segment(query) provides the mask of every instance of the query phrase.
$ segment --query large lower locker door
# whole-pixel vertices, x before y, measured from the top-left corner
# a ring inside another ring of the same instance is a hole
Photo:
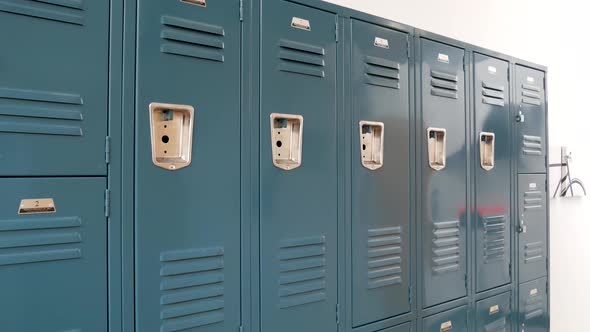
[[[422,332],[468,332],[468,308],[465,306],[453,309],[427,317],[423,319],[423,323]]]
[[[474,145],[476,205],[476,285],[477,293],[509,283],[510,277],[510,196],[506,194],[510,192],[510,121],[508,67],[507,62],[483,55],[474,54],[475,129]]]
[[[542,278],[521,284],[519,288],[519,325],[517,331],[520,332],[545,332],[549,331],[548,297],[547,294],[547,278]]]
[[[422,232],[423,254],[422,264],[424,288],[424,306],[427,307],[466,296],[467,246],[466,229],[467,210],[466,205],[466,164],[466,118],[465,99],[464,50],[422,38],[421,44],[422,58],[422,140],[423,144],[422,187]]]
[[[409,311],[408,288],[410,284],[410,233],[409,220],[410,192],[409,187],[410,173],[409,134],[409,87],[407,47],[407,34],[359,21],[352,20],[352,47],[353,149],[352,168],[353,172],[352,189],[352,257],[353,325],[357,326],[388,318]]]
[[[265,1],[262,17],[262,82],[260,186],[260,227],[261,327],[264,332],[336,331],[337,275],[337,173],[336,127],[338,123],[336,109],[336,66],[335,15],[308,7],[277,0]]]
[[[546,126],[545,99],[545,77],[544,72],[526,67],[516,65],[515,70],[516,98],[515,102],[518,106],[516,110],[517,142],[516,150],[518,154],[518,173],[546,173],[546,139],[545,130]]]
[[[519,209],[519,223],[517,227],[519,247],[519,281],[523,282],[547,275],[547,224],[546,201],[546,177],[544,174],[534,175],[528,174],[524,175],[522,174],[518,176]]]
[[[2,279],[0,290],[3,299],[0,303],[0,326],[3,331],[23,332],[38,331],[77,331],[100,332],[107,331],[107,247],[104,196],[107,181],[103,178],[5,178],[0,180],[0,275]]]
[[[511,323],[512,316],[510,291],[502,294],[490,297],[476,302],[475,315],[476,328],[475,331],[480,332],[498,332],[502,331],[507,332],[511,331],[512,321]]]
[[[136,110],[135,220],[136,326],[138,331],[199,331],[216,332],[237,331],[240,325],[240,44],[239,1],[207,1],[205,6],[198,1],[161,1],[139,0],[138,11]]]
[[[105,140],[107,133],[109,1],[69,1],[47,0],[40,1],[15,0],[0,2],[0,30],[2,34],[2,48],[0,52],[0,176],[106,175],[105,149]]]

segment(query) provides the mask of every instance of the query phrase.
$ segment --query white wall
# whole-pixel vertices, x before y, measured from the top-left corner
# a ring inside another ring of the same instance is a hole
[[[548,83],[550,147],[550,159],[559,161],[559,146],[566,145],[574,156],[572,171],[575,176],[585,180],[590,190],[590,142],[582,142],[583,134],[590,135],[590,131],[586,127],[590,125],[590,107],[587,101],[590,96],[590,66],[586,64],[590,61],[590,8],[586,1],[563,0],[559,1],[539,0],[416,0],[327,0],[327,1],[359,10],[505,53],[549,67]],[[590,295],[590,199],[585,198],[577,199],[552,199],[551,210],[551,253],[552,265],[551,269],[552,309],[551,326],[553,332],[571,332],[586,330],[582,326],[590,324],[590,316],[586,311],[586,303]],[[553,184],[560,173],[551,171],[551,181]]]

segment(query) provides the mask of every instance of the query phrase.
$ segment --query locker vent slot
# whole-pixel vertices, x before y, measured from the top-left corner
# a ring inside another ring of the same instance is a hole
[[[439,275],[459,271],[460,267],[460,222],[457,220],[451,221],[435,222],[433,225],[433,265],[432,269],[435,275]]]
[[[26,219],[4,220],[0,220],[0,266],[41,262],[57,261],[81,258],[82,254],[82,236],[81,232],[82,220],[80,217],[63,217],[59,218],[36,218]]]
[[[526,155],[534,155],[541,156],[542,154],[542,141],[541,137],[537,136],[523,135],[522,140],[522,153]]]
[[[529,243],[525,244],[524,260],[525,264],[528,264],[536,262],[541,261],[545,258],[544,255],[544,247],[543,242],[531,242],[533,243]]]
[[[223,39],[225,35],[223,27],[212,25],[171,16],[162,16],[161,21],[162,25],[161,36],[162,42],[160,48],[161,52],[171,54],[196,58],[215,61],[224,62],[224,43]]]
[[[371,229],[368,232],[368,281],[367,288],[372,289],[399,284],[402,282],[402,231],[401,227],[389,227],[385,228]]]
[[[160,288],[161,292],[160,310],[161,331],[167,332],[178,331],[219,323],[224,320],[224,247],[203,248],[162,252],[160,256],[161,266],[160,272],[161,280]]]
[[[84,15],[80,12],[84,11],[84,5],[83,0],[5,0],[0,0],[0,11],[12,13],[37,18],[45,19],[64,23],[68,23],[78,25],[84,25]]]
[[[0,88],[0,132],[5,132],[27,134],[58,135],[65,136],[83,136],[83,131],[80,123],[83,119],[81,108],[83,101],[81,95],[49,91],[30,90],[6,88]]]
[[[521,93],[522,97],[522,103],[537,106],[541,105],[541,93],[540,95],[541,90],[540,87],[526,84],[523,84]]]
[[[279,42],[279,63],[278,68],[280,71],[305,75],[323,78],[325,74],[323,67],[325,66],[325,60],[324,58],[325,52],[324,48],[313,45],[282,39]]]
[[[487,332],[504,332],[508,330],[507,327],[507,322],[506,317],[502,317],[484,326],[484,331]]]
[[[485,264],[487,264],[499,261],[503,261],[505,258],[506,227],[506,217],[503,215],[499,216],[493,216],[483,217],[484,235],[484,250]]]
[[[544,305],[543,301],[544,301],[543,297],[537,293],[537,295],[532,296],[528,298],[525,303],[525,321],[527,321],[544,315]]]
[[[396,62],[376,57],[366,56],[365,59],[365,83],[372,85],[396,89],[400,89],[400,76],[399,72],[400,68],[400,64]]]
[[[524,193],[524,209],[527,210],[535,209],[539,209],[543,207],[543,193],[539,191],[528,191]]]
[[[454,74],[451,74],[433,70],[431,70],[431,94],[435,96],[443,97],[447,98],[458,99],[458,76]]]
[[[485,82],[482,82],[482,93],[483,103],[502,107],[505,106],[504,86],[494,84]]]
[[[321,235],[312,237],[289,239],[281,241],[278,255],[280,272],[279,283],[279,307],[283,309],[316,302],[324,301],[327,299],[326,288],[326,262],[325,255],[326,251],[325,236]]]

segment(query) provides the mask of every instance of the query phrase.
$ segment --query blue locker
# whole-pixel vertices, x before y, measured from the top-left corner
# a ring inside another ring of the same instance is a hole
[[[474,59],[475,130],[473,139],[474,145],[474,154],[476,221],[476,287],[477,293],[506,284],[510,282],[510,199],[510,180],[511,176],[510,157],[510,103],[509,96],[510,86],[508,78],[508,62],[476,53]]]
[[[546,166],[546,122],[545,99],[545,73],[539,70],[517,65],[516,65],[515,70],[516,98],[515,102],[518,106],[516,110],[517,145],[516,150],[518,154],[518,173],[544,173],[547,171]]]
[[[0,324],[2,331],[107,331],[107,243],[106,234],[107,226],[104,208],[104,195],[107,181],[103,178],[55,178],[5,178],[0,180],[0,274],[2,278],[0,289],[3,300],[0,305]]]
[[[547,275],[547,232],[546,179],[546,175],[542,174],[520,174],[518,177],[518,201],[519,207],[518,211],[519,223],[517,227],[519,248],[519,280],[521,283]]]
[[[357,326],[388,318],[409,311],[408,289],[410,285],[410,209],[409,92],[408,46],[406,34],[360,21],[352,20],[352,103],[353,107],[352,138],[352,255],[353,325]]]
[[[511,300],[510,291],[502,294],[478,301],[476,305],[475,313],[476,317],[476,327],[475,331],[480,332],[501,332],[499,331],[507,332],[511,331],[511,319],[512,315],[511,306]]]
[[[309,7],[278,0],[262,2],[262,58],[261,85],[260,228],[261,330],[265,332],[336,331],[337,277],[337,137],[336,86],[336,15]]]
[[[135,318],[137,331],[176,331],[185,330],[215,332],[237,331],[240,325],[240,65],[240,23],[237,9],[240,1],[207,1],[206,6],[199,5],[199,1],[142,1],[138,1],[136,102],[135,209]]]
[[[466,185],[467,177],[465,88],[464,65],[464,50],[444,44],[421,38],[422,120],[421,124],[422,156],[422,239],[423,305],[427,307],[466,296],[467,292],[466,272],[467,274],[466,201],[467,196]]]
[[[547,332],[550,330],[549,323],[547,288],[547,278],[540,278],[526,283],[520,284],[519,291],[519,319],[518,332]]]
[[[409,322],[394,327],[388,328],[381,330],[378,331],[380,332],[410,332],[414,331],[412,328],[412,324],[413,323]]]
[[[458,308],[453,309],[427,317],[423,319],[423,323],[422,332],[446,332],[450,331],[455,332],[468,332],[468,309],[466,305]]]
[[[109,6],[109,1],[61,1],[53,0],[35,1],[16,0],[0,2],[0,28],[4,33],[0,63],[0,176],[81,175],[106,175],[105,145],[107,133]]]

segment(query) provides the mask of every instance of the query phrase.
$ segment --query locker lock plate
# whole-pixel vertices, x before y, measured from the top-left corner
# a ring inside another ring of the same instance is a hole
[[[383,165],[383,153],[384,131],[384,124],[381,122],[361,121],[359,122],[360,152],[361,162],[364,167],[370,170],[375,170],[381,168]]]
[[[158,167],[173,171],[189,166],[191,162],[193,133],[194,111],[193,107],[189,105],[170,104],[160,103],[151,103],[149,106],[150,117],[152,156],[153,163]]]
[[[495,134],[488,132],[481,132],[479,136],[479,142],[480,142],[479,146],[480,154],[480,165],[484,170],[489,171],[493,169],[495,164]]]
[[[284,170],[292,170],[301,166],[302,152],[303,117],[299,115],[272,113],[270,116],[271,140],[273,165]]]
[[[437,128],[429,127],[427,130],[428,154],[429,166],[436,171],[440,171],[446,167],[446,129],[442,128]]]

